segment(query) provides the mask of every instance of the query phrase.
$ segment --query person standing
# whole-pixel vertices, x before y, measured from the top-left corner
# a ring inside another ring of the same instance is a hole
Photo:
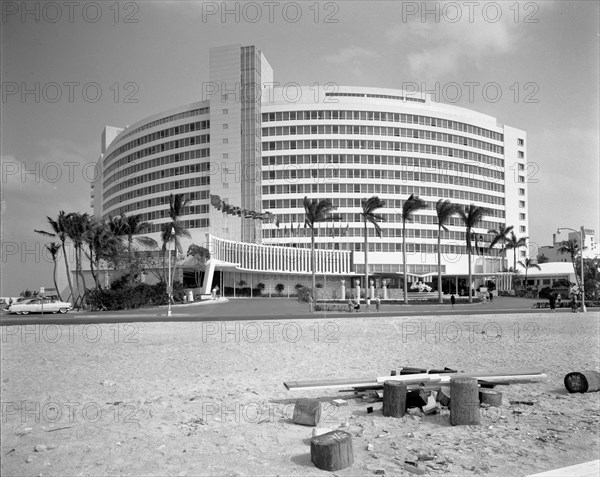
[[[453,309],[456,302],[456,299],[454,294],[452,294],[450,298],[451,303],[452,307]]]
[[[379,296],[378,295],[375,299],[376,309],[377,313],[378,312],[380,311],[381,301]]]
[[[577,309],[578,305],[574,294],[571,298],[570,302],[571,312],[573,313],[577,313]]]
[[[370,297],[366,297],[366,312],[371,312],[371,308],[370,307],[371,301]]]
[[[555,312],[556,302],[556,296],[552,293],[550,293],[549,298],[549,303],[551,311],[552,312],[554,313]]]

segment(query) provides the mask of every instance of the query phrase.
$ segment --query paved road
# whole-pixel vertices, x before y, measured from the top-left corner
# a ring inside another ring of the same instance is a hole
[[[549,309],[531,309],[532,304],[538,300],[532,300],[508,297],[496,297],[492,303],[458,304],[453,308],[449,305],[430,304],[422,305],[383,305],[381,312],[366,313],[330,312],[308,313],[307,305],[299,303],[293,299],[280,298],[262,299],[232,299],[228,302],[179,305],[172,306],[172,316],[168,318],[166,307],[108,312],[71,312],[65,315],[57,314],[48,314],[10,315],[3,312],[0,316],[0,326],[32,324],[83,324],[145,322],[184,322],[269,320],[280,319],[307,319],[358,318],[383,316],[387,317],[398,316],[434,316],[438,315],[463,316],[486,314],[549,313]],[[570,308],[557,309],[557,313],[570,313]],[[587,311],[598,314],[598,309]]]

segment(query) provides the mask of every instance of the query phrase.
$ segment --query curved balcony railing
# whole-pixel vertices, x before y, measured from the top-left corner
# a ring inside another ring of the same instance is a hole
[[[238,242],[222,239],[208,233],[208,248],[212,259],[235,264],[241,269],[252,271],[256,271],[292,273],[311,273],[311,249],[284,246],[266,245]],[[315,250],[316,274],[353,274],[352,252],[344,250]]]

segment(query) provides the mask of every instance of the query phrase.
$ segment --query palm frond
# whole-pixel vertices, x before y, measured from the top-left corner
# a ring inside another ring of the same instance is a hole
[[[150,237],[144,236],[140,236],[142,237],[136,237],[135,240],[142,245],[146,247],[154,248],[158,246],[157,242],[153,239]]]

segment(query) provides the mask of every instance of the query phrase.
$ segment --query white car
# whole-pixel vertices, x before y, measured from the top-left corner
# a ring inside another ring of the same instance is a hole
[[[9,306],[7,310],[10,313],[23,314],[25,315],[30,313],[58,313],[56,312],[66,313],[74,307],[69,303],[51,299],[31,299],[23,302],[15,303]]]

